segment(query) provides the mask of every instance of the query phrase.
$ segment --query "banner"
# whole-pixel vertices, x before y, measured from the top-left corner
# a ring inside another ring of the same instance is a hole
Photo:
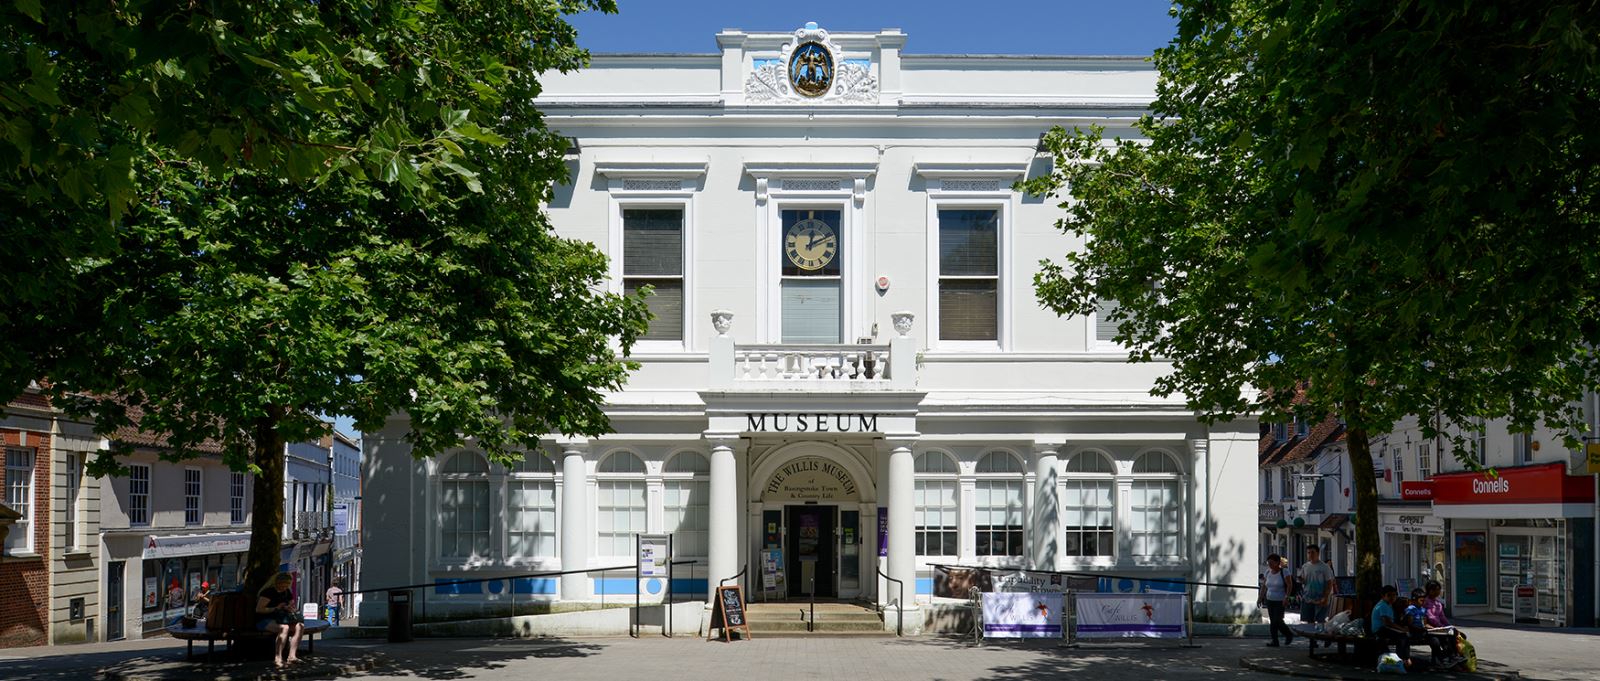
[[[983,593],[982,600],[983,634],[986,638],[1058,638],[1062,637],[1063,593]]]
[[[1110,638],[1186,638],[1185,619],[1186,595],[1169,593],[1119,594],[1098,594],[1080,593],[1075,596],[1076,626],[1074,633],[1077,639]]]

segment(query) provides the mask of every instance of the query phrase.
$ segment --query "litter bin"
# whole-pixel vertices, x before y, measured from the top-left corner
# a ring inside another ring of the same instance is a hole
[[[394,643],[412,641],[412,611],[411,592],[407,590],[390,590],[388,594],[388,626],[387,641]]]

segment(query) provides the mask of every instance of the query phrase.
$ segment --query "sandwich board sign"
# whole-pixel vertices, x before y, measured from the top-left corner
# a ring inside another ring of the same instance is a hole
[[[708,641],[716,637],[711,632],[721,628],[723,641],[733,641],[732,631],[740,629],[743,639],[751,639],[748,623],[745,616],[745,604],[742,586],[735,586],[721,586],[716,589],[716,604],[713,610],[712,622],[708,630]]]

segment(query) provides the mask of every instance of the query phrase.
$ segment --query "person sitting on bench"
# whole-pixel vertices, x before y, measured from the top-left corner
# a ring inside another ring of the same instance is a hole
[[[279,573],[259,593],[255,611],[258,617],[257,628],[275,635],[274,648],[274,665],[281,668],[287,663],[298,662],[298,647],[304,631],[303,620],[293,607],[294,597],[290,589],[294,577],[287,573]],[[283,653],[287,646],[287,660]]]
[[[1396,616],[1394,605],[1399,598],[1397,588],[1392,585],[1384,585],[1382,589],[1380,601],[1374,605],[1370,615],[1370,626],[1373,636],[1381,643],[1393,645],[1396,653],[1402,660],[1409,664],[1410,642],[1410,631],[1400,623]]]

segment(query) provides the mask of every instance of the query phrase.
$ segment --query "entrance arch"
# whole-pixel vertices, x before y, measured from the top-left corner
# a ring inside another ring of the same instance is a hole
[[[749,499],[759,502],[769,501],[767,491],[775,475],[786,466],[799,460],[816,458],[839,467],[846,473],[856,489],[854,495],[838,495],[826,501],[830,503],[869,503],[877,499],[875,482],[861,457],[852,451],[826,441],[803,441],[788,443],[775,448],[764,454],[761,461],[752,471],[749,479],[750,489]]]
[[[763,454],[747,480],[755,527],[751,535],[762,571],[756,582],[763,598],[806,598],[814,592],[819,598],[848,598],[861,595],[864,585],[863,574],[871,574],[871,561],[877,554],[864,548],[875,532],[870,503],[876,500],[876,486],[866,461],[856,452],[833,443],[821,441],[798,441],[781,445]]]

